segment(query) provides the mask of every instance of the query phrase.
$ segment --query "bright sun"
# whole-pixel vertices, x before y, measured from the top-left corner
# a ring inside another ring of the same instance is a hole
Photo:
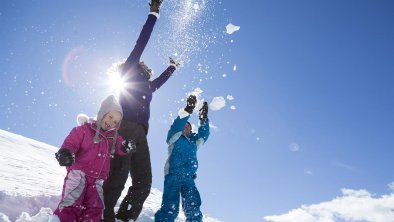
[[[118,95],[125,87],[125,83],[120,74],[121,73],[115,72],[117,73],[111,73],[113,74],[109,75],[109,84],[111,88],[111,91],[113,91],[117,93]]]
[[[109,87],[111,92],[116,93],[114,94],[119,95],[125,88],[125,86],[126,84],[119,71],[119,64],[121,64],[121,62],[117,62],[117,63],[112,64],[112,66],[107,70],[108,82]]]

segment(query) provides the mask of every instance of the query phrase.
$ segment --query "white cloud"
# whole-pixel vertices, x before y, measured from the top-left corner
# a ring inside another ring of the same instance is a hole
[[[333,199],[330,201],[309,205],[302,205],[300,208],[291,210],[287,213],[280,215],[265,216],[264,219],[268,221],[277,222],[325,222],[346,221],[384,222],[394,221],[394,193],[377,197],[365,190],[341,189],[342,195]]]
[[[240,26],[236,26],[230,23],[226,26],[226,30],[227,34],[231,34],[240,29]]]
[[[219,97],[214,97],[212,101],[209,106],[211,110],[216,111],[221,109],[225,106],[226,102],[224,98],[221,96]]]
[[[391,191],[394,192],[394,182],[393,182],[388,185]]]

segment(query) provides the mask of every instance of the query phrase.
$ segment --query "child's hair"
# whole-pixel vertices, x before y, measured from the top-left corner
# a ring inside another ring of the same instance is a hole
[[[192,126],[190,122],[188,121],[185,123],[187,124],[191,127],[189,128],[192,128]]]

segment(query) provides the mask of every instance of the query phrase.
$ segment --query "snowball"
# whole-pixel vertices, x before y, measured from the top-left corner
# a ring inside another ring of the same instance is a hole
[[[227,34],[232,34],[234,32],[239,30],[240,28],[240,26],[236,26],[230,23],[226,26],[226,30]]]
[[[225,99],[221,96],[219,97],[214,97],[212,101],[209,106],[211,110],[216,111],[222,109],[225,105]]]

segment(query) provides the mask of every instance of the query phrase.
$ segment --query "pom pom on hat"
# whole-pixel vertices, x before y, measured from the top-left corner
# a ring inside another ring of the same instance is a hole
[[[84,124],[85,123],[90,121],[90,119],[86,114],[80,113],[77,115],[77,125],[79,126]]]

